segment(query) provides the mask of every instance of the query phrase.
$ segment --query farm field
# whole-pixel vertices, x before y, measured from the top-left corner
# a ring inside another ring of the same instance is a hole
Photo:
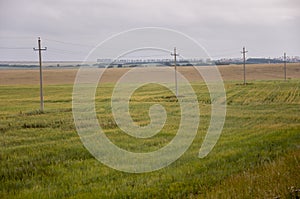
[[[282,65],[254,65],[248,67],[249,78],[247,86],[241,85],[242,70],[241,66],[223,66],[219,67],[225,82],[227,98],[227,114],[224,128],[219,141],[207,157],[199,160],[198,153],[210,121],[210,100],[208,91],[206,86],[191,68],[180,68],[181,72],[190,80],[198,98],[200,111],[200,124],[197,135],[189,149],[176,161],[169,166],[154,172],[139,174],[130,174],[111,169],[99,162],[85,149],[75,129],[72,112],[72,88],[76,70],[71,69],[59,70],[45,70],[44,76],[45,112],[39,113],[39,90],[37,70],[0,70],[0,198],[196,198],[293,198],[300,197],[300,85],[300,64],[289,65],[287,82],[282,80]],[[171,92],[155,84],[146,85],[138,89],[133,95],[130,102],[131,114],[134,121],[140,125],[149,124],[148,110],[153,103],[160,103],[166,108],[168,116],[167,122],[160,133],[149,139],[135,139],[123,133],[115,123],[110,110],[110,98],[115,82],[127,69],[109,69],[97,91],[96,100],[96,110],[100,125],[113,143],[127,150],[135,152],[146,152],[156,150],[170,142],[176,133],[180,119],[178,102],[173,98]]]
[[[14,85],[27,84],[25,85],[39,84],[39,69],[13,70],[1,69],[0,72],[1,76],[0,81],[0,85]],[[283,64],[253,64],[246,66],[247,80],[270,80],[283,79]],[[52,69],[44,69],[43,71],[45,84],[51,85],[60,84],[73,84],[78,69],[60,69],[54,68]],[[226,81],[231,81],[242,80],[243,76],[243,65],[225,65],[223,66],[218,66],[218,67],[223,79]],[[101,82],[116,82],[123,74],[129,70],[128,68],[120,68],[116,69],[113,68],[105,70],[107,71],[101,80]],[[179,71],[191,82],[203,81],[202,79],[195,71],[194,67],[178,67],[178,71]],[[287,78],[294,79],[300,78],[300,63],[288,63],[287,66]]]

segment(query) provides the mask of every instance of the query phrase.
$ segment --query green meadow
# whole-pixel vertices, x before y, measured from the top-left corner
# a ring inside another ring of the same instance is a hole
[[[235,81],[229,81],[225,82],[227,98],[227,113],[224,128],[219,140],[209,155],[202,159],[198,158],[199,151],[209,125],[211,113],[210,99],[206,85],[201,82],[192,84],[198,98],[200,113],[200,124],[197,135],[189,149],[176,161],[167,167],[157,171],[139,174],[127,173],[111,169],[95,159],[83,145],[75,129],[72,112],[72,93],[73,85],[48,85],[44,86],[45,102],[45,112],[39,112],[39,87],[30,85],[18,86],[0,86],[0,198],[277,198],[296,198],[300,196],[300,80],[289,80],[285,81],[253,81],[244,86]],[[96,96],[96,110],[99,122],[102,128],[111,141],[122,148],[135,152],[147,152],[156,150],[168,144],[176,134],[180,121],[180,107],[178,102],[171,92],[157,84],[150,84],[139,88],[133,95],[130,101],[130,112],[134,122],[142,126],[149,124],[150,120],[148,113],[149,107],[154,104],[159,103],[165,107],[168,117],[165,125],[161,132],[151,138],[143,139],[137,139],[129,136],[121,131],[114,120],[111,111],[110,99],[114,84],[110,83],[104,83],[98,88]]]

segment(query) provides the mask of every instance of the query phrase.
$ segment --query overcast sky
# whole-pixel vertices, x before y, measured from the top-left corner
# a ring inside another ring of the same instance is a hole
[[[225,57],[241,57],[240,51],[244,45],[249,52],[247,57],[280,57],[285,51],[290,56],[300,56],[300,0],[176,0],[66,0],[0,0],[0,61],[9,60],[37,60],[37,53],[32,51],[32,47],[36,47],[38,35],[42,38],[43,46],[47,46],[48,50],[43,55],[45,60],[82,60],[93,47],[110,36],[129,29],[153,26],[173,29],[185,33],[193,38],[206,48],[210,56],[214,58]]]

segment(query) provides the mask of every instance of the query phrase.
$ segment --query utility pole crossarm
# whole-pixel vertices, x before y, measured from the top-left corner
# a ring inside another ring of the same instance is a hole
[[[44,107],[43,90],[43,82],[42,65],[42,58],[41,51],[46,51],[47,49],[47,47],[43,48],[41,48],[41,40],[39,36],[38,39],[38,48],[33,48],[34,51],[39,51],[39,60],[40,76],[40,109],[42,113],[44,111]]]
[[[33,48],[34,51],[39,51],[39,50],[43,51],[47,50],[47,47],[39,49],[37,48]]]

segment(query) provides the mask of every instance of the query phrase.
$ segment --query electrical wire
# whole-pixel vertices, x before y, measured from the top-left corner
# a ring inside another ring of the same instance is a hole
[[[25,50],[32,49],[34,48],[24,47],[0,47],[0,49],[5,50]]]
[[[83,54],[83,53],[87,54],[89,52],[84,51],[86,52],[80,51],[67,50],[55,48],[49,47],[47,50],[59,52],[71,53],[74,54],[74,53],[79,54]]]
[[[52,39],[47,38],[43,38],[43,40],[50,41],[50,42],[54,42],[68,45],[80,46],[91,47],[92,48],[96,46],[86,44],[82,44],[70,42],[63,41]]]

